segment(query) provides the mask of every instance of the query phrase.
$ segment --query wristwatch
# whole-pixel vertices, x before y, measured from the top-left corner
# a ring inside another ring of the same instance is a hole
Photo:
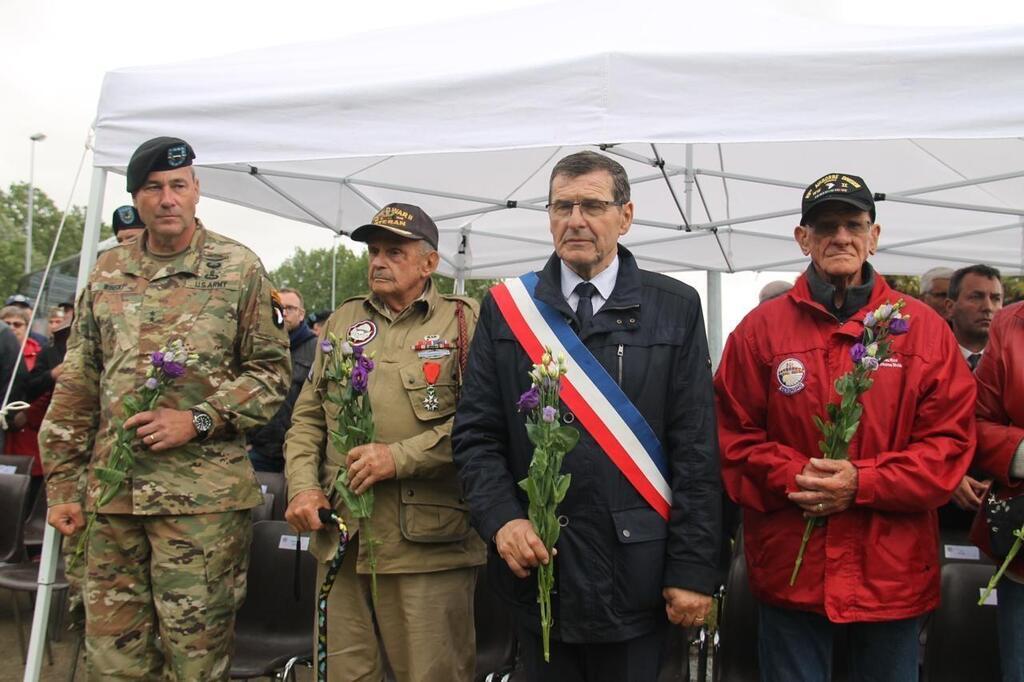
[[[192,417],[192,422],[200,441],[205,440],[208,436],[213,426],[213,420],[208,414],[198,409],[191,409]]]

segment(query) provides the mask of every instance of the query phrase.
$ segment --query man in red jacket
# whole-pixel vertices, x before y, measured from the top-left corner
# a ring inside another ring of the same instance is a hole
[[[975,376],[978,387],[977,420],[978,438],[976,466],[979,471],[995,479],[995,485],[1002,489],[1013,488],[1020,494],[1024,485],[1024,397],[1024,303],[1017,303],[997,313],[991,325],[988,344]],[[1024,558],[1019,554],[998,585],[997,616],[1002,676],[1005,682],[1024,682]]]
[[[850,680],[917,681],[919,617],[939,605],[939,577],[936,508],[948,501],[971,461],[974,438],[974,382],[946,322],[924,303],[905,297],[910,331],[893,339],[893,354],[872,373],[874,384],[861,398],[864,415],[849,448],[849,460],[822,459],[818,444],[822,437],[811,417],[827,419],[826,404],[838,401],[834,381],[852,369],[851,347],[861,340],[866,314],[901,298],[866,261],[876,250],[881,227],[876,222],[873,196],[861,177],[831,172],[806,189],[795,240],[812,263],[787,294],[756,307],[729,337],[715,382],[724,487],[731,498],[742,507],[746,555],[753,594],[759,601],[759,654],[763,682],[822,682],[831,679],[833,623],[849,623]],[[788,584],[808,517],[827,519],[812,533],[795,585]]]

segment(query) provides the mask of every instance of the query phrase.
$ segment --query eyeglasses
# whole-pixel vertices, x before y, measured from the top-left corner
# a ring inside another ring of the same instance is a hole
[[[546,207],[550,214],[562,218],[569,217],[572,213],[575,206],[580,206],[581,213],[590,217],[599,217],[606,213],[607,210],[613,206],[622,206],[626,202],[620,201],[612,201],[596,199],[585,199],[578,201],[573,201],[561,200],[548,203]]]
[[[292,305],[287,305],[282,307],[284,312],[293,313],[301,311],[302,309],[301,307]]]
[[[18,328],[25,327],[26,323],[20,320],[13,320],[9,321],[6,321],[6,324],[11,327]]]

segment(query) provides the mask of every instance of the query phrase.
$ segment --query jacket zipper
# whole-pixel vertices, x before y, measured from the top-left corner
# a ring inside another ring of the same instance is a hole
[[[623,380],[623,363],[624,345],[619,343],[617,350],[618,364],[618,384],[621,388]]]

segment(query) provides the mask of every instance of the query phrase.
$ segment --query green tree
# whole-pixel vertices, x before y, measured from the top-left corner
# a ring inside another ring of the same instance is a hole
[[[314,249],[307,251],[297,247],[296,252],[269,274],[276,286],[296,289],[302,293],[307,313],[331,308],[331,249]],[[357,254],[340,245],[336,251],[337,269],[335,291],[335,301],[338,306],[349,297],[363,294],[368,291],[367,278],[368,263],[366,253]],[[482,301],[483,296],[496,280],[471,280],[466,282],[466,294]],[[434,279],[439,291],[447,293],[454,291],[454,279],[436,274]]]
[[[24,273],[25,227],[28,193],[28,183],[12,183],[6,193],[0,188],[0,295],[5,296],[17,292],[19,281]],[[33,209],[33,236],[32,271],[39,270],[45,267],[61,220],[61,210],[45,192],[35,187]],[[74,256],[80,252],[85,219],[85,207],[71,206],[55,257],[55,262]],[[101,231],[101,238],[110,237],[110,228],[104,224]]]

